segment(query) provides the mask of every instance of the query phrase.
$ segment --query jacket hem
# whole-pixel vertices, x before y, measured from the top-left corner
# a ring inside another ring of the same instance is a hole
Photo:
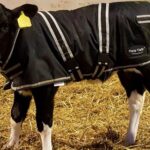
[[[71,80],[71,78],[69,75],[68,77],[64,77],[56,79],[43,81],[31,84],[28,84],[19,86],[15,86],[12,84],[14,84],[12,81],[11,88],[12,90],[16,91],[20,90],[27,89],[35,88],[43,86],[48,85],[59,82],[63,81],[67,81]]]

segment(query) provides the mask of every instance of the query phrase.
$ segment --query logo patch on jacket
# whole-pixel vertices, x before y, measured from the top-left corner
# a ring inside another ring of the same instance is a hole
[[[131,47],[128,51],[129,55],[132,56],[137,56],[142,55],[146,53],[146,47],[144,46],[133,46],[135,47]]]

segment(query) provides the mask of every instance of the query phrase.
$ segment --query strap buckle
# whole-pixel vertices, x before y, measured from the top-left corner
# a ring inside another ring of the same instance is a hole
[[[73,59],[68,59],[65,63],[65,65],[68,71],[71,76],[73,81],[79,81],[83,79],[83,76],[81,71],[75,59],[76,58],[71,58]]]
[[[92,73],[92,78],[100,78],[107,68],[111,67],[113,64],[112,60],[110,58],[109,54],[105,53],[100,53],[98,60],[98,63],[95,69],[93,75]]]
[[[68,71],[70,74],[73,81],[79,81],[83,79],[83,76],[79,67],[80,66],[77,66],[73,69],[69,69]]]

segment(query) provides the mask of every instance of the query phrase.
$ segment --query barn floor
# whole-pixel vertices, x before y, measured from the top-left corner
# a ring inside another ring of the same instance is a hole
[[[124,139],[128,123],[128,117],[129,117],[127,101],[125,93],[118,80],[116,76],[114,76],[103,84],[98,81],[83,81],[79,83],[71,83],[68,85],[60,88],[55,98],[54,126],[53,127],[53,140],[54,150],[114,150],[133,149],[137,150],[150,149],[150,109],[149,105],[150,101],[150,95],[147,93],[146,99],[143,112],[140,123],[139,130],[137,138],[137,143],[131,147],[127,147],[123,146],[123,139]],[[23,130],[19,147],[19,150],[40,150],[41,141],[40,140],[39,135],[36,131],[35,116],[35,109],[33,101],[29,111],[28,116],[23,125]],[[0,132],[0,148],[8,140],[10,128],[9,125],[10,110],[12,103],[12,99],[13,97],[11,91],[4,92],[1,88],[0,93]],[[3,82],[3,78],[1,78],[0,81]]]

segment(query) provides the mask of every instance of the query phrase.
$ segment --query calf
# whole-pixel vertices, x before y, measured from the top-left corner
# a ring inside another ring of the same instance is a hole
[[[43,150],[52,150],[51,135],[54,103],[53,99],[59,85],[72,81],[79,81],[83,79],[97,79],[104,81],[110,77],[113,71],[117,71],[119,79],[126,91],[129,100],[130,120],[126,138],[126,143],[129,145],[134,144],[136,137],[140,116],[144,101],[144,93],[146,89],[150,91],[150,6],[150,2],[120,2],[118,3],[105,3],[92,5],[74,10],[69,11],[45,12],[37,12],[37,6],[28,4],[19,7],[13,10],[9,10],[1,4],[0,9],[0,59],[1,73],[6,77],[7,81],[5,89],[11,88],[14,92],[14,102],[11,113],[11,132],[9,141],[3,148],[9,148],[18,144],[21,131],[21,126],[26,116],[32,96],[34,97],[36,108],[36,118],[38,131],[40,132]]]

